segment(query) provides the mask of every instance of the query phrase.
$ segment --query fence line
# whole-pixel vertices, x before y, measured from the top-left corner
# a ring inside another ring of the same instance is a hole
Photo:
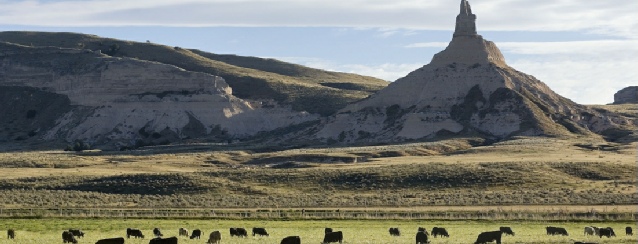
[[[414,211],[406,210],[402,211],[366,210],[330,210],[278,209],[256,209],[248,210],[226,209],[115,209],[83,208],[0,208],[0,218],[184,218],[239,219],[270,219],[274,220],[281,219],[317,220],[326,219],[369,220],[393,219],[414,220],[466,220],[470,219],[483,220],[527,220],[560,221],[576,220],[587,221],[638,221],[638,213],[596,212],[573,212],[567,213],[561,212],[535,211]]]

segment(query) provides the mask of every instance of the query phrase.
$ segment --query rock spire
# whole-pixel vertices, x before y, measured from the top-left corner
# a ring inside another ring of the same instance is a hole
[[[456,25],[454,35],[454,37],[459,36],[472,36],[477,35],[476,25],[475,20],[476,22],[476,15],[472,13],[471,6],[467,0],[462,0],[460,6],[460,12],[458,16],[457,14],[456,21]]]

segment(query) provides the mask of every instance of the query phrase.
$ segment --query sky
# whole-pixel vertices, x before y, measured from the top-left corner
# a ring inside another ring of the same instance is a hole
[[[434,54],[444,49],[452,38],[460,0],[123,0],[0,0],[0,31],[32,31],[77,32],[113,38],[198,49],[214,53],[272,58],[327,70],[356,73],[393,81],[430,62]],[[613,94],[624,87],[638,84],[638,0],[471,0],[472,11],[477,15],[477,30],[484,38],[494,42],[501,50],[509,65],[544,82],[557,93],[581,104],[605,104],[613,102]]]

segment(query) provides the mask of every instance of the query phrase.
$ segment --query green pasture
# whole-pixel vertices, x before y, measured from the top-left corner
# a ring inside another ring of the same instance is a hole
[[[204,234],[201,240],[192,240],[182,237],[179,243],[205,243],[210,232],[219,229],[222,234],[222,243],[253,244],[278,244],[282,238],[292,235],[299,235],[303,243],[320,243],[323,237],[324,227],[330,227],[344,232],[344,242],[354,244],[375,244],[414,243],[414,238],[418,227],[425,227],[430,231],[435,226],[447,228],[450,238],[431,238],[431,244],[442,243],[451,244],[474,243],[479,232],[497,230],[501,226],[510,226],[517,235],[503,237],[503,243],[572,243],[576,241],[584,241],[602,243],[638,243],[635,236],[625,236],[624,230],[627,225],[636,229],[636,222],[557,222],[505,221],[501,222],[481,221],[431,221],[377,220],[363,221],[349,220],[321,221],[253,221],[231,220],[184,220],[119,219],[0,219],[0,227],[4,230],[11,228],[16,230],[16,240],[0,239],[0,244],[5,243],[30,244],[37,243],[62,243],[61,232],[72,227],[82,229],[86,234],[85,238],[79,239],[79,243],[95,243],[98,239],[125,236],[126,227],[142,229],[147,239],[127,239],[125,243],[147,243],[154,227],[160,228],[165,236],[177,236],[180,226],[190,230],[201,229]],[[252,227],[264,227],[271,234],[267,237],[229,238],[229,227],[244,227],[250,232]],[[614,228],[618,237],[609,239],[583,235],[583,228],[589,225]],[[571,236],[545,236],[545,226],[565,227]],[[399,227],[402,235],[398,237],[391,237],[388,232],[389,227]]]

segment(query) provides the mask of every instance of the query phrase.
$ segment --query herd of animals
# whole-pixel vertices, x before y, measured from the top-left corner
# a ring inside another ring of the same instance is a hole
[[[501,244],[502,235],[509,235],[514,236],[515,232],[509,227],[500,227],[498,231],[483,232],[479,234],[474,244],[485,244],[493,242]],[[429,234],[425,228],[419,227],[415,238],[417,244],[425,244],[430,243],[429,236],[435,237],[449,237],[447,229],[435,226]],[[605,228],[592,226],[588,226],[584,228],[584,235],[595,235],[601,238],[605,237],[609,238],[617,236],[612,227]],[[149,241],[149,244],[177,244],[179,239],[176,237],[163,238],[160,228],[153,228],[153,234],[154,238]],[[71,229],[62,232],[62,237],[63,243],[70,243],[77,244],[79,238],[83,238],[85,234],[83,231],[76,229]],[[343,243],[343,235],[342,231],[335,231],[331,228],[325,228],[325,234],[322,244],[331,243]],[[179,228],[179,237],[184,236],[193,239],[200,239],[202,235],[202,231],[198,229],[193,230],[189,236],[189,231],[184,228]],[[566,229],[561,227],[555,227],[547,226],[546,231],[547,235],[557,235],[568,236]],[[123,244],[126,240],[122,237],[97,240],[96,244]],[[144,238],[144,235],[140,229],[126,228],[126,234],[127,238]],[[243,228],[230,228],[230,237],[248,237],[248,232]],[[219,244],[221,241],[221,233],[218,231],[214,231],[209,234],[209,238],[206,244]],[[301,240],[299,236],[289,236],[282,239],[280,244],[300,244]],[[269,236],[268,232],[263,228],[252,228],[252,236]],[[390,228],[388,233],[392,236],[401,236],[400,228]],[[15,239],[16,235],[15,230],[9,229],[7,233],[9,239]],[[633,229],[627,226],[624,233],[629,236],[633,236]],[[597,244],[592,242],[581,242],[577,241],[573,244]]]

